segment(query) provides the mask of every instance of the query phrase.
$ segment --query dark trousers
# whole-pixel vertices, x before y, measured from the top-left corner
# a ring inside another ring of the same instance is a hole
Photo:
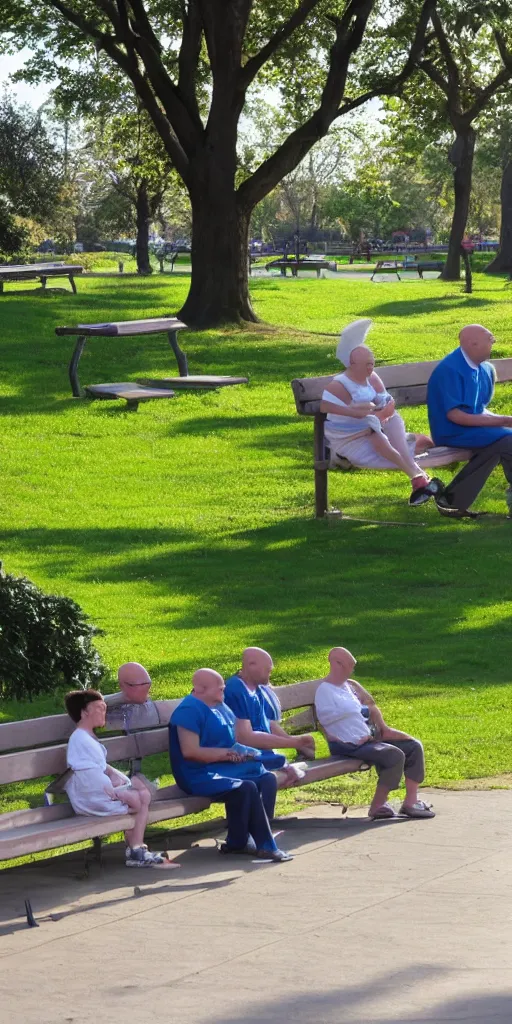
[[[270,772],[254,780],[244,780],[239,787],[219,795],[214,799],[224,802],[226,808],[227,828],[226,842],[229,847],[242,850],[247,844],[249,836],[253,838],[257,849],[268,850],[275,850],[276,846],[272,833],[269,820],[274,814],[277,785],[276,777]]]
[[[494,468],[501,463],[506,478],[509,484],[507,492],[507,505],[512,512],[512,434],[502,438],[487,446],[474,450],[474,454],[469,461],[447,486],[445,490],[445,495],[451,506],[458,509],[468,509],[475,500]]]

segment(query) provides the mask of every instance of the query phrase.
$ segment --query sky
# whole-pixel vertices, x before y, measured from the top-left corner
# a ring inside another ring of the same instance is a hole
[[[24,64],[30,54],[30,50],[26,49],[12,55],[2,55],[0,74],[0,91],[7,87],[16,97],[18,102],[28,104],[35,108],[41,106],[47,98],[50,91],[51,86],[46,83],[41,83],[36,86],[32,86],[22,82],[18,82],[14,83],[10,82],[10,75],[20,69]]]

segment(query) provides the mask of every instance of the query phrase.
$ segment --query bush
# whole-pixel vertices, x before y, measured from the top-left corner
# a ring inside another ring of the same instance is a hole
[[[67,598],[46,594],[26,578],[0,573],[0,696],[6,699],[32,700],[36,696],[51,693],[62,687],[73,688],[97,686],[105,675],[106,670],[92,640],[103,632],[90,623],[87,616],[75,602]]]

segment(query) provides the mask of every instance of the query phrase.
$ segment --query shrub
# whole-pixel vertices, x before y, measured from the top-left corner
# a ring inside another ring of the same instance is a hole
[[[89,622],[88,617],[75,602],[67,598],[46,594],[27,578],[4,574],[0,572],[0,696],[6,699],[30,700],[39,695],[51,693],[64,686],[71,688],[98,686],[106,671],[92,639],[103,632]]]

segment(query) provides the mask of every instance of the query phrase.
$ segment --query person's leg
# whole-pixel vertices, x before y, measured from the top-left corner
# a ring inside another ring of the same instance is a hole
[[[443,493],[451,508],[468,509],[475,500],[494,468],[501,462],[509,486],[507,490],[507,506],[512,509],[512,432],[492,444],[476,450],[473,456],[446,487]]]
[[[277,781],[276,777],[273,773],[269,772],[256,780],[256,784],[259,791],[265,812],[270,822],[274,816],[277,788]]]
[[[412,807],[418,801],[418,789],[425,777],[425,767],[423,746],[420,741],[414,739],[398,740],[398,739],[393,742],[397,747],[403,751],[405,757],[404,772],[406,792],[406,798],[403,805]]]
[[[408,476],[412,479],[418,476],[427,476],[419,465],[415,462],[411,454],[404,422],[402,418],[398,413],[394,413],[383,425],[382,429],[384,434],[388,439],[391,445],[403,459],[404,463],[408,468],[406,471]]]
[[[427,478],[409,454],[405,456],[395,449],[385,434],[376,431],[371,433],[370,443],[379,456],[386,459],[404,472],[410,480],[418,476],[425,477],[425,483]]]
[[[135,816],[135,820],[132,829],[128,830],[125,834],[127,845],[131,848],[135,848],[144,844],[144,836],[148,818],[148,812],[151,795],[144,786],[141,790],[133,788],[125,791],[119,796],[121,800],[126,803]]]
[[[244,781],[237,787],[218,795],[217,799],[225,804],[227,825],[226,847],[231,850],[243,850],[247,845],[249,837],[249,822],[251,801],[249,796],[251,783]]]
[[[329,741],[330,753],[336,756],[356,758],[374,766],[378,775],[378,783],[369,810],[370,817],[385,804],[391,791],[399,787],[405,762],[405,754],[396,745],[379,741],[375,742],[371,741],[357,746]]]

